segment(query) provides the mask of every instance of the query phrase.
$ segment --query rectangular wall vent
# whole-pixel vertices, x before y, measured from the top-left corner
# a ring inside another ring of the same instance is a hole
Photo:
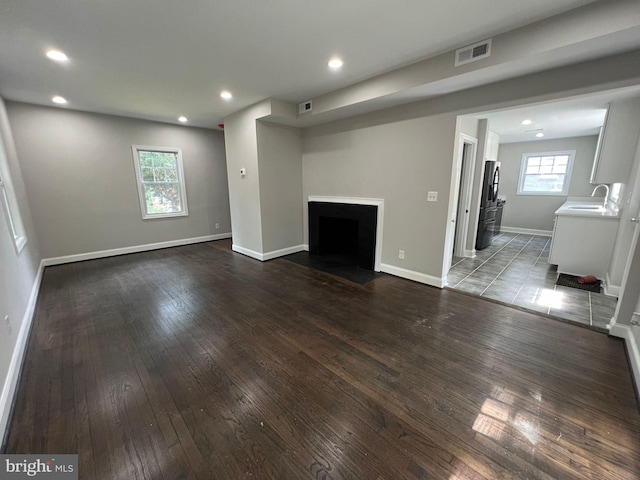
[[[482,59],[490,56],[491,52],[491,39],[490,39],[456,50],[455,55],[455,61],[454,65],[455,67]]]
[[[299,114],[301,114],[309,112],[312,110],[312,102],[310,99],[309,101],[303,102],[299,104]]]

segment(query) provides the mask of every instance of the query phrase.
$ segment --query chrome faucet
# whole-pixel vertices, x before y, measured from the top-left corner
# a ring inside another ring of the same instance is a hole
[[[606,191],[604,199],[603,206],[605,209],[607,206],[609,197],[610,189],[609,191],[609,186],[605,184],[598,184],[594,189],[591,195],[592,197],[595,196],[596,191],[601,187],[604,187]]]

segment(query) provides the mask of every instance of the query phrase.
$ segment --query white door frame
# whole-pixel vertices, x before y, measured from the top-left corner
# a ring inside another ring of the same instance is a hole
[[[614,316],[610,324],[610,335],[623,338],[626,344],[629,359],[636,388],[640,390],[640,346],[638,340],[640,326],[631,324],[632,320],[638,320],[640,316],[640,274],[640,227],[636,226],[622,283],[621,293]]]
[[[477,139],[459,132],[458,138],[454,140],[454,149],[453,153],[450,189],[447,218],[448,218],[445,236],[444,255],[442,267],[442,275],[443,283],[446,284],[446,277],[451,266],[452,257],[454,249],[454,238],[456,230],[456,222],[458,207],[458,201],[460,190],[460,182],[463,158],[463,147],[466,142],[470,143],[475,146],[471,149],[476,150]]]
[[[621,283],[619,298],[614,315],[610,323],[610,335],[623,338],[625,342],[636,388],[640,390],[640,322],[640,281],[640,225],[637,224],[640,217],[640,140],[636,150],[634,169],[635,173],[635,179],[629,182],[633,187],[633,191],[623,207],[621,218],[621,224],[618,230],[618,236],[632,229],[632,238]],[[624,246],[617,252],[617,256],[624,255]]]
[[[473,183],[475,159],[477,152],[477,138],[472,137],[463,133],[459,133],[459,159],[457,169],[457,180],[459,187],[457,213],[455,220],[456,226],[455,243],[453,249],[454,255],[468,257],[473,256],[473,253],[466,250],[467,239],[469,226],[469,213],[471,206],[471,190]],[[465,154],[464,146],[465,144],[470,145]],[[460,184],[460,175],[462,175],[462,181]],[[461,218],[461,211],[463,215]]]

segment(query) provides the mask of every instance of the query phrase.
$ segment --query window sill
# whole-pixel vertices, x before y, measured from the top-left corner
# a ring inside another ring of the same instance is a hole
[[[179,213],[158,214],[150,215],[146,215],[141,218],[144,220],[149,220],[162,219],[178,217],[184,217],[188,216],[188,212],[183,212]]]

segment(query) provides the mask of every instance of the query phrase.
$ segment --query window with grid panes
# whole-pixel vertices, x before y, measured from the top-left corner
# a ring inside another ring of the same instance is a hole
[[[143,219],[159,218],[188,215],[181,150],[177,148],[133,146],[133,151],[142,215]]]
[[[527,153],[523,155],[522,160],[518,190],[518,194],[525,195],[567,195],[575,151],[563,151],[561,152]]]

